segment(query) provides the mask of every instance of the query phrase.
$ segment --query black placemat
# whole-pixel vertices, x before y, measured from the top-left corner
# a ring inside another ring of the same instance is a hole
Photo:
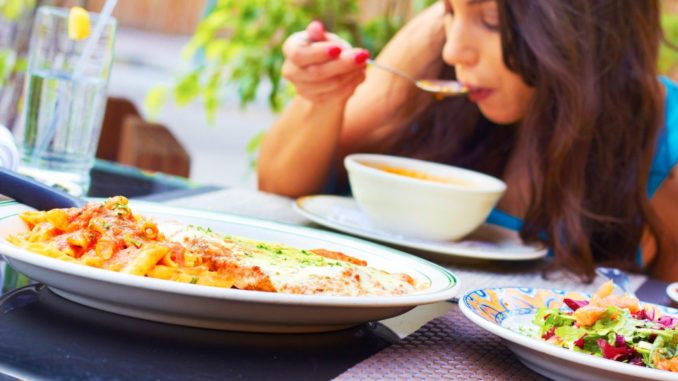
[[[0,299],[0,372],[23,379],[38,380],[202,380],[262,379],[291,380],[325,380],[330,379],[391,344],[381,326],[374,324],[367,324],[341,331],[318,334],[257,334],[232,332],[177,326],[126,317],[93,309],[62,299],[40,284],[17,289]]]

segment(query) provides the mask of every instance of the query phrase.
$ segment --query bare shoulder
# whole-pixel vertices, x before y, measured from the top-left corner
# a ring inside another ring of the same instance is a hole
[[[678,195],[678,165],[676,165],[670,172],[666,177],[657,191],[653,199],[653,203],[668,201],[672,201],[671,204],[675,204],[676,207],[678,207],[678,203],[675,202]]]
[[[675,166],[665,178],[651,200],[651,203],[665,229],[665,233],[672,237],[678,237],[678,166]],[[676,274],[678,274],[678,253],[672,252],[664,253],[662,258],[655,258],[656,252],[656,243],[645,233],[642,245],[642,251],[646,264],[655,259],[659,259],[658,265],[653,266],[655,270],[653,275],[658,278],[669,281],[677,281]]]
[[[678,166],[675,166],[665,178],[651,200],[652,205],[662,221],[669,229],[673,233],[678,237]]]

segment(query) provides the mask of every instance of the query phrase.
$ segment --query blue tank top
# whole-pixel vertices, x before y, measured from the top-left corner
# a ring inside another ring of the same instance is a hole
[[[667,78],[661,76],[661,81],[665,87],[666,91],[665,104],[665,123],[657,142],[657,147],[650,171],[647,188],[648,196],[652,197],[660,186],[663,181],[678,163],[678,85]],[[488,217],[486,221],[512,230],[520,230],[523,225],[523,221],[516,217],[500,210],[494,209]],[[639,263],[643,260],[639,249]]]

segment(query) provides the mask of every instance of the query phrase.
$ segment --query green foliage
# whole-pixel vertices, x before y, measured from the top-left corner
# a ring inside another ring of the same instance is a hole
[[[11,22],[16,21],[26,12],[32,10],[36,4],[36,0],[0,0],[0,17],[6,20]]]
[[[192,70],[178,78],[174,84],[155,87],[147,96],[145,104],[151,117],[158,114],[167,98],[160,95],[172,91],[176,104],[182,106],[198,98],[202,100],[209,123],[214,122],[216,112],[223,98],[223,91],[230,86],[236,89],[242,108],[255,100],[262,80],[268,80],[270,87],[267,99],[272,110],[279,112],[293,93],[281,77],[281,68],[284,60],[282,45],[286,38],[293,33],[304,29],[313,20],[321,20],[327,29],[339,35],[354,45],[364,47],[376,55],[406,20],[395,7],[402,6],[403,0],[390,0],[383,14],[361,25],[359,21],[360,9],[358,0],[218,0],[198,26],[192,38],[182,53],[183,58],[194,63]],[[437,0],[412,0],[408,2],[412,14],[418,12]]]
[[[26,69],[27,63],[25,57],[18,57],[14,49],[7,47],[0,47],[0,86],[5,85],[12,74],[16,72],[21,72]],[[20,20],[26,13],[31,11],[36,6],[36,0],[0,0],[0,21],[12,23]]]
[[[668,73],[671,69],[676,70],[678,66],[678,50],[675,49],[678,45],[678,14],[664,14],[662,18],[662,25],[666,41],[673,46],[668,46],[666,43],[661,45],[659,60],[659,70],[664,73]]]
[[[6,84],[7,80],[12,73],[14,69],[16,62],[16,54],[14,50],[8,49],[0,49],[0,86]]]
[[[17,57],[16,52],[10,49],[0,49],[0,86],[6,85],[12,74],[20,72],[24,72],[27,68],[28,64],[28,60],[24,57]]]
[[[144,108],[147,110],[160,110],[167,100],[168,94],[168,88],[163,85],[156,85],[149,90],[145,98],[144,103]]]
[[[256,159],[258,154],[258,150],[265,136],[266,130],[258,132],[254,137],[249,140],[246,149],[246,153],[249,160],[250,169],[254,170],[256,167]]]

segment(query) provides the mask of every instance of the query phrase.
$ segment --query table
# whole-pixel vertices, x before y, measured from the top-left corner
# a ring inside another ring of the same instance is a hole
[[[360,380],[365,379],[543,379],[520,363],[498,338],[480,329],[463,317],[455,303],[445,302],[417,309],[389,321],[366,324],[343,331],[322,334],[282,335],[236,333],[175,326],[129,318],[99,311],[64,300],[40,285],[31,285],[0,297],[0,372],[22,378],[37,379],[158,379],[169,380],[202,379],[320,379]],[[295,224],[311,224],[291,209],[291,200],[246,189],[213,189],[199,192],[199,186],[194,193],[145,195],[172,205],[249,215]],[[451,260],[443,264],[460,277],[464,290],[485,286],[544,286],[593,290],[600,281],[585,287],[569,279],[545,281],[539,275],[544,263],[540,261],[524,263],[497,263]],[[666,303],[663,283],[650,280],[643,276],[633,276],[631,287],[637,290],[642,300]],[[408,323],[406,328],[397,330],[393,320]]]
[[[217,186],[204,185],[193,182],[187,179],[158,172],[152,172],[100,159],[96,159],[94,166],[90,173],[91,179],[91,186],[86,196],[93,197],[107,197],[121,194],[131,198],[159,201],[169,199],[189,196],[221,189]]]
[[[103,312],[62,299],[40,284],[32,284],[0,295],[0,379],[59,379],[142,380],[146,379],[183,380],[197,378],[202,380],[243,378],[258,379],[277,377],[284,380],[329,379],[398,340],[389,330],[378,324],[371,323],[338,332],[296,335],[251,334],[182,327],[131,318]],[[199,185],[183,179],[158,173],[153,173],[98,160],[92,172],[92,185],[88,197],[102,197],[123,194],[131,198],[158,201],[181,198],[189,199],[221,188]],[[22,279],[9,269],[4,275],[0,271],[0,284],[21,285]]]

